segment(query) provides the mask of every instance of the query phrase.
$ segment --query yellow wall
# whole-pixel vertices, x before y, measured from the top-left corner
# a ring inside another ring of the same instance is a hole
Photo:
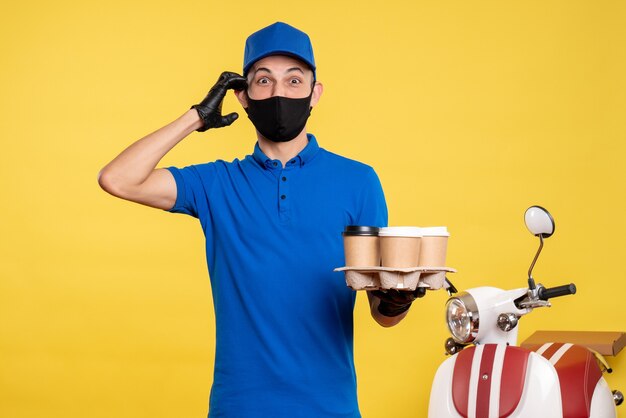
[[[521,287],[537,243],[523,227],[523,211],[533,203],[547,207],[556,218],[556,234],[547,243],[534,275],[549,286],[574,281],[580,290],[576,296],[554,301],[553,308],[535,312],[521,322],[521,339],[538,329],[626,330],[623,308],[625,215],[626,89],[626,3],[619,1],[423,1],[347,2],[326,0],[311,2],[124,1],[94,2],[55,1],[3,4],[0,20],[0,183],[3,196],[0,226],[0,417],[40,417],[205,417],[212,372],[214,326],[201,229],[194,219],[117,200],[100,190],[95,179],[99,169],[130,143],[172,120],[203,98],[222,70],[240,71],[245,36],[266,25],[281,19],[307,31],[313,39],[324,95],[309,124],[324,148],[374,165],[382,181],[388,201],[391,225],[447,225],[450,231],[449,264],[459,270],[453,281],[460,289],[482,285]],[[415,305],[407,319],[394,329],[381,329],[369,318],[363,293],[357,301],[355,346],[361,409],[364,417],[425,417],[432,376],[443,357],[445,293],[437,291]],[[221,158],[227,160],[250,153],[254,144],[253,126],[244,116],[231,128],[193,134],[162,160],[162,165],[186,165]],[[626,355],[610,360],[616,371],[607,380],[626,392]],[[227,97],[224,109],[241,110],[233,96]]]

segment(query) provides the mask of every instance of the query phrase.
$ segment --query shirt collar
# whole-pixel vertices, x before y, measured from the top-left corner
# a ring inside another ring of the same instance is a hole
[[[307,133],[308,142],[304,149],[296,156],[291,159],[290,162],[294,161],[298,162],[300,167],[312,160],[318,152],[320,148],[314,135],[309,133]],[[253,157],[260,166],[268,168],[272,164],[272,160],[261,150],[257,141],[254,148]]]

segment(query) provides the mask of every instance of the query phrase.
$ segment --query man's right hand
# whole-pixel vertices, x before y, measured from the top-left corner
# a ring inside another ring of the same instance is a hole
[[[211,128],[218,128],[228,126],[234,122],[238,118],[238,114],[234,112],[224,116],[221,114],[222,108],[222,103],[228,89],[243,90],[247,88],[247,82],[245,78],[238,74],[231,72],[223,72],[220,76],[217,82],[211,89],[203,101],[199,104],[194,105],[190,108],[195,108],[204,125],[196,130],[199,132],[203,132]]]

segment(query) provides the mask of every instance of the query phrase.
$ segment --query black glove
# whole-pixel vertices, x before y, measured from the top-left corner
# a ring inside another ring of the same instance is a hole
[[[234,122],[238,117],[238,113],[231,113],[225,116],[221,115],[222,103],[228,89],[243,90],[247,88],[247,83],[246,79],[238,74],[231,72],[223,72],[220,76],[217,82],[211,89],[203,101],[199,104],[194,105],[190,108],[195,108],[198,114],[204,123],[202,127],[197,129],[200,133],[212,128],[218,128],[228,126]]]
[[[426,291],[424,287],[419,287],[414,291],[401,291],[394,289],[390,289],[386,291],[378,290],[370,292],[381,300],[377,310],[383,315],[389,317],[395,317],[408,310],[415,299],[423,297]]]

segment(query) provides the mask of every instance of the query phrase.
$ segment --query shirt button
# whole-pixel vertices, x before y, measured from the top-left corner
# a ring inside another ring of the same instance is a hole
[[[281,199],[283,200],[286,199],[286,195],[281,195]]]
[[[273,162],[273,166],[276,167],[277,166],[277,162]]]
[[[282,177],[282,181],[286,181],[288,179],[286,177]]]
[[[293,160],[289,163],[294,164],[295,162],[295,160]]]

